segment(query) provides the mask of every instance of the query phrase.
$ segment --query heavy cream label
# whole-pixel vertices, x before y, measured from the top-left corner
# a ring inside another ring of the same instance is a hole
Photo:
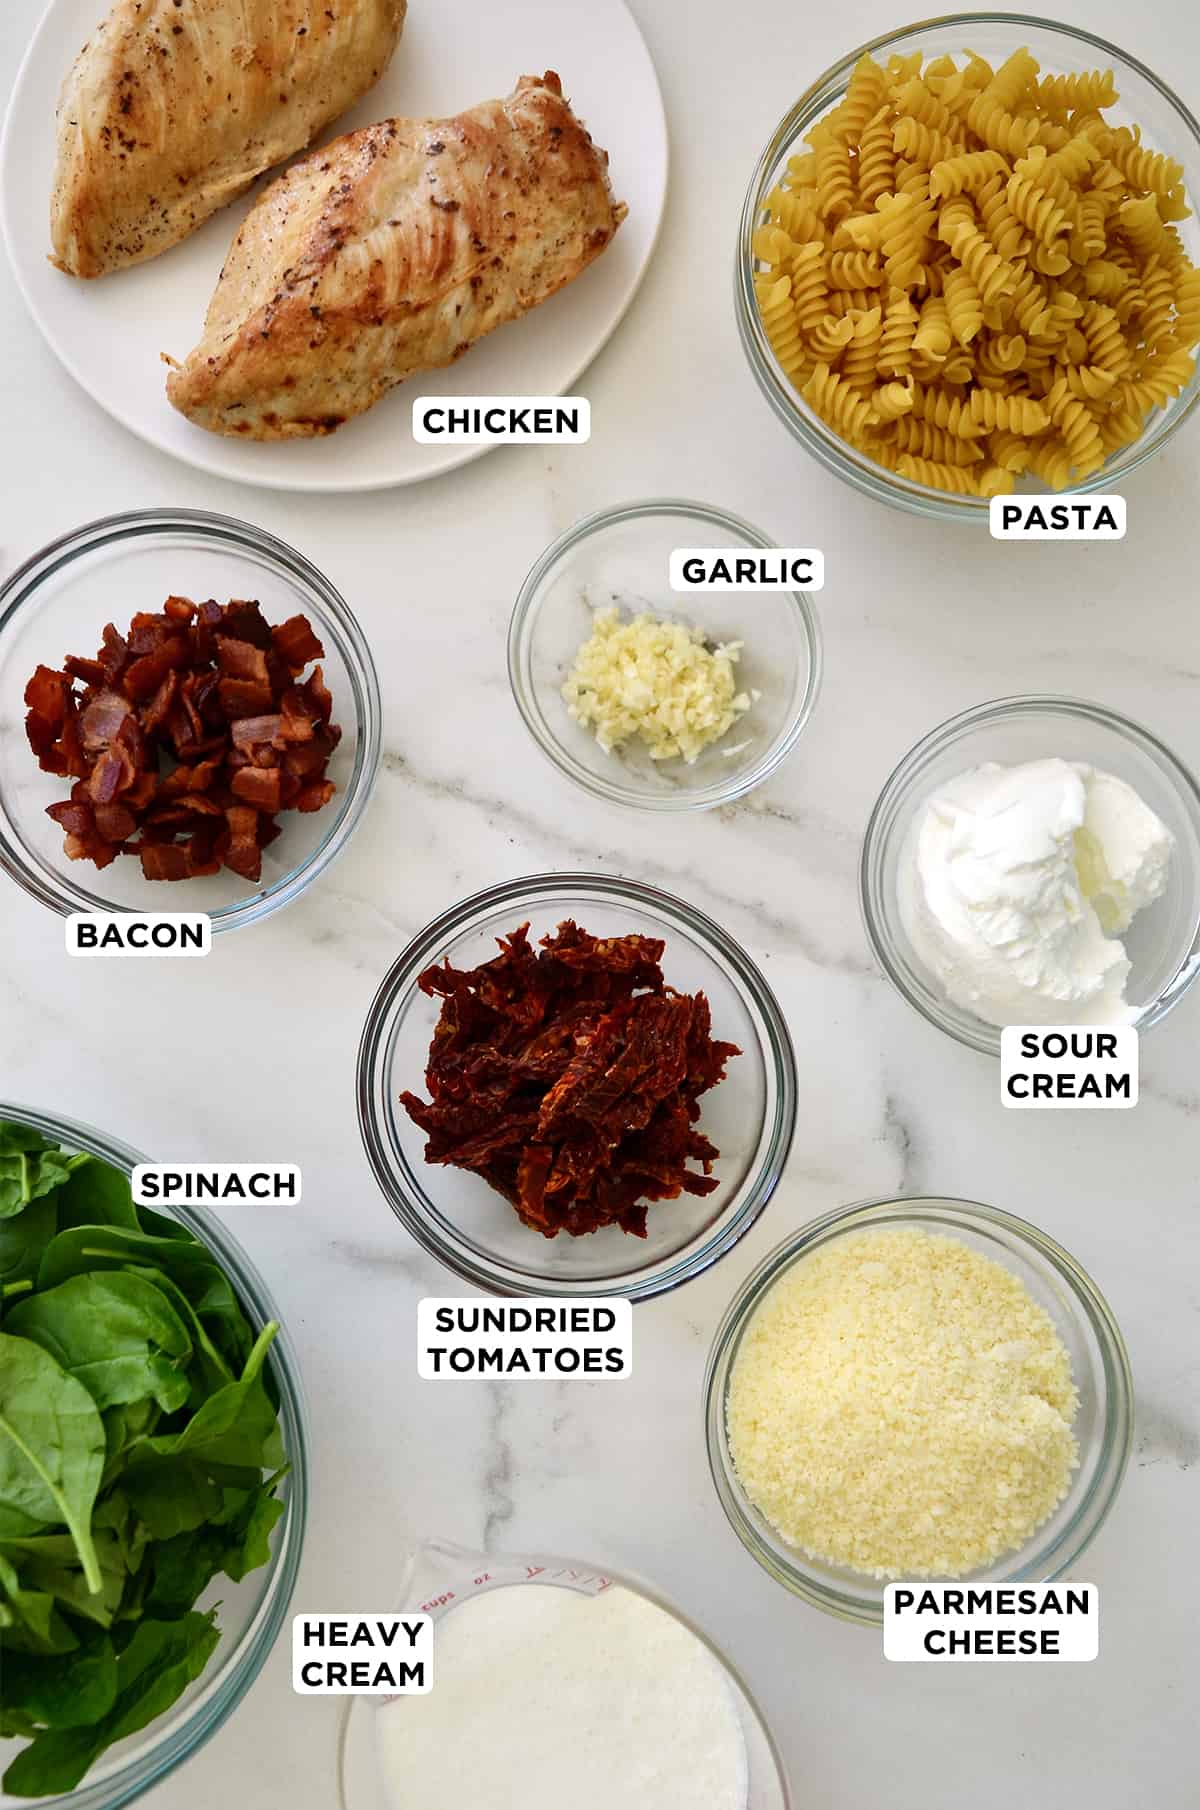
[[[1088,1027],[1007,1026],[1001,1032],[1001,1102],[1007,1107],[1027,1109],[1066,1108],[1129,1108],[1137,1104],[1139,1079],[1139,1038],[1135,1026],[1094,1028]]]
[[[427,1614],[343,1613],[298,1615],[292,1619],[292,1690],[301,1695],[362,1695],[393,1696],[427,1693],[431,1687],[433,1624]]]

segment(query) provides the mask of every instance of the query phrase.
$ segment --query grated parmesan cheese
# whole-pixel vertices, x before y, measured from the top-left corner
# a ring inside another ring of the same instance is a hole
[[[877,1577],[962,1576],[1021,1546],[1064,1498],[1079,1454],[1072,1426],[1078,1403],[1068,1354],[1052,1321],[1013,1272],[959,1240],[910,1226],[848,1233],[798,1261],[769,1291],[743,1335],[728,1391],[727,1423],[732,1460],[745,1492],[778,1533],[810,1557]]]
[[[590,637],[580,648],[562,691],[572,719],[594,730],[599,745],[609,754],[634,737],[640,737],[654,761],[681,757],[690,764],[749,708],[750,696],[738,690],[734,669],[743,644],[735,641],[710,649],[700,628],[644,614],[622,621],[617,607],[597,611]]]

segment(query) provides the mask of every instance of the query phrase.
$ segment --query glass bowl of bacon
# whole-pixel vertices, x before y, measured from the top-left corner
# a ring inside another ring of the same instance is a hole
[[[291,901],[340,853],[360,820],[381,758],[381,708],[377,675],[362,632],[339,593],[301,554],[250,524],[203,512],[152,510],[114,516],[85,525],[34,555],[0,587],[0,867],[31,895],[60,913],[190,911],[208,913],[214,933],[255,922]]]
[[[680,898],[620,876],[562,872],[511,880],[466,898],[429,924],[400,955],[380,986],[363,1032],[358,1065],[359,1120],[369,1160],[393,1211],[416,1240],[465,1281],[498,1295],[620,1295],[637,1301],[667,1291],[700,1273],[733,1248],[766,1206],[786,1163],[795,1125],[797,1087],[793,1046],[779,1005],[755,963],[720,926]]]

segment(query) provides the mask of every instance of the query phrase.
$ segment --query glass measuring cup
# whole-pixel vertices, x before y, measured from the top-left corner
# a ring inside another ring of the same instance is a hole
[[[582,1561],[550,1555],[487,1554],[433,1538],[411,1551],[398,1593],[397,1608],[427,1613],[434,1619],[434,1686],[436,1691],[437,1625],[464,1602],[494,1589],[513,1586],[564,1588],[596,1597],[615,1584],[644,1598],[671,1616],[705,1645],[723,1671],[741,1724],[746,1748],[748,1776],[747,1810],[790,1810],[793,1803],[778,1750],[746,1684],[707,1634],[651,1586],[640,1579]],[[404,1703],[390,1698],[350,1697],[340,1719],[338,1738],[339,1810],[395,1810],[385,1792],[377,1758],[375,1723],[378,1713],[404,1714]]]

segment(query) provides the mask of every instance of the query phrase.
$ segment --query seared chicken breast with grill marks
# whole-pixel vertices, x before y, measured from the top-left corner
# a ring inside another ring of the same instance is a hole
[[[369,89],[385,70],[401,33],[408,0],[118,0],[76,60],[64,84],[58,111],[57,161],[51,207],[53,261],[68,274],[90,279],[152,257],[176,243],[243,191],[263,172],[297,152]]]
[[[168,379],[169,400],[192,421],[216,433],[270,440],[328,434],[413,373],[449,365],[487,333],[540,304],[584,270],[608,245],[627,210],[611,196],[605,151],[599,151],[564,99],[556,73],[523,78],[508,99],[488,102],[446,120],[389,120],[336,140],[292,166],[260,197],[235,240],[211,303],[202,341]]]

